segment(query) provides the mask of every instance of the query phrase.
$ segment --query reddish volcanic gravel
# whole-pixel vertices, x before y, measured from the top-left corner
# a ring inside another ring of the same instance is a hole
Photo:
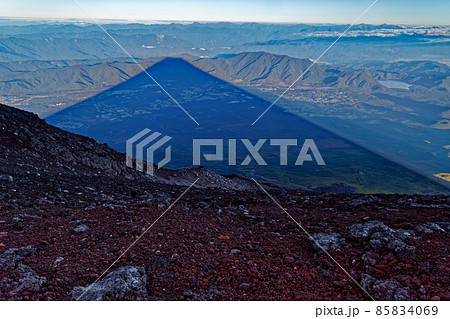
[[[147,232],[110,271],[129,265],[144,267],[148,277],[147,289],[150,300],[365,300],[369,298],[324,252],[315,250],[307,235],[261,191],[240,192],[217,189],[199,189],[194,187]],[[46,283],[37,291],[12,296],[3,290],[3,299],[44,300],[70,300],[73,287],[90,285],[146,228],[150,226],[183,191],[185,187],[150,184],[137,188],[131,183],[115,183],[121,187],[110,188],[78,181],[78,190],[62,188],[52,191],[35,189],[28,201],[24,193],[33,191],[18,183],[13,186],[25,188],[18,196],[12,189],[12,182],[0,182],[9,199],[0,202],[0,253],[9,249],[32,245],[36,250],[22,262],[32,268],[38,275],[46,278]],[[324,233],[339,233],[346,241],[328,252],[360,283],[363,273],[380,280],[394,280],[408,289],[410,299],[428,300],[436,296],[443,300],[449,300],[449,243],[448,227],[450,200],[443,196],[356,195],[336,195],[298,192],[270,189],[273,194],[293,217],[311,234]],[[367,241],[349,239],[349,226],[366,222],[371,220],[381,221],[390,228],[414,231],[415,238],[406,238],[404,242],[415,247],[415,256],[400,258],[393,251],[372,249]],[[428,223],[442,223],[442,230],[420,231],[416,227]],[[361,258],[368,251],[377,263],[372,266]],[[82,224],[89,228],[86,232],[77,233],[73,230]],[[12,274],[0,272],[0,281]],[[62,261],[55,263],[58,257],[64,257]],[[41,204],[36,200],[45,196]]]

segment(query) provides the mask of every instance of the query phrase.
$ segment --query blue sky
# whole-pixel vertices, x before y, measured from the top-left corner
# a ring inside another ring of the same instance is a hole
[[[350,23],[375,0],[269,0],[229,0],[225,1],[205,0],[102,0],[78,0],[93,17],[100,19],[147,20],[217,21],[287,22],[322,23]],[[387,23],[410,24],[450,24],[450,0],[379,0],[371,10],[362,18],[359,22],[376,24]],[[0,0],[0,16],[9,17],[42,18],[83,19],[87,17],[72,0]]]

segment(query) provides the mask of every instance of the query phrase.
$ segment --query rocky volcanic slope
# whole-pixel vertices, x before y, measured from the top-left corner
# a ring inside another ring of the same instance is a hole
[[[104,144],[100,144],[93,139],[70,133],[50,125],[34,114],[0,104],[0,174],[9,175],[24,182],[29,182],[33,185],[38,184],[42,185],[66,183],[73,185],[97,180],[104,184],[110,184],[114,186],[117,181],[126,180],[136,184],[152,182],[177,185],[190,185],[195,179],[199,178],[197,185],[202,187],[211,186],[232,188],[238,190],[256,187],[253,182],[234,177],[227,178],[213,173],[205,169],[186,169],[174,171],[159,168],[155,176],[144,175],[125,166],[125,155],[114,150]]]
[[[124,155],[92,140],[51,127],[31,114],[0,105],[0,300],[108,300],[112,299],[127,300],[365,300],[370,298],[326,256],[294,222],[279,209],[267,195],[245,179],[220,177],[205,170],[160,171],[157,177],[146,177],[124,167]],[[267,189],[305,229],[377,300],[449,300],[449,225],[450,198],[445,196],[426,196],[305,193],[271,187]],[[90,288],[86,289],[142,234],[198,176],[200,185],[190,189],[111,269],[109,273]]]

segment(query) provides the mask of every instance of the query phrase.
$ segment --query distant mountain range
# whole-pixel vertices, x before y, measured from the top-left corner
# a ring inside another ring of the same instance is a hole
[[[1,76],[0,87],[0,94],[6,95],[33,94],[42,94],[75,90],[94,89],[104,89],[129,79],[142,71],[136,64],[128,59],[115,60],[89,61],[70,60],[44,61],[32,61],[9,63],[0,63],[0,72]],[[142,66],[146,68],[162,58],[142,60]]]
[[[78,60],[34,61],[4,63],[0,63],[0,94],[5,95],[42,94],[61,91],[84,90],[99,90],[107,88],[129,79],[142,71],[137,65],[128,59],[119,59],[82,61]],[[379,91],[384,91],[385,87],[376,80],[393,80],[404,81],[409,84],[442,91],[450,91],[450,68],[446,65],[430,61],[412,61],[386,64],[368,69],[358,70],[347,69],[324,64],[315,64],[293,87],[332,87],[344,89],[350,88]],[[197,59],[193,56],[183,55],[181,56],[200,69],[226,81],[242,85],[260,85],[287,86],[293,83],[312,63],[310,59],[299,59],[283,55],[276,55],[265,52],[246,52],[226,57]],[[163,58],[141,59],[139,63],[146,69]]]
[[[320,87],[332,87],[345,89],[350,88],[383,91],[385,87],[376,80],[394,80],[407,82],[408,84],[420,87],[442,91],[450,91],[450,67],[441,63],[430,61],[411,61],[385,64],[367,69],[357,70],[352,70],[325,64],[314,64],[302,78],[295,84],[294,88],[303,86]],[[222,57],[210,59],[198,59],[191,62],[201,69],[213,75],[230,82],[248,85],[263,85],[286,86],[291,85],[313,62],[308,59],[299,59],[284,55],[276,55],[265,52],[248,52],[226,57]]]
[[[22,62],[0,63],[0,94],[5,98],[2,102],[14,105],[25,103],[29,105],[27,109],[42,114],[48,114],[73,104],[85,98],[89,97],[131,78],[143,71],[129,59],[111,59],[109,60],[90,60],[26,61]],[[311,61],[304,59],[297,59],[285,56],[277,56],[267,53],[243,53],[230,58],[206,59],[198,59],[194,56],[186,55],[181,56],[201,69],[226,81],[238,84],[254,84],[288,85],[305,69],[310,65]],[[381,85],[362,71],[345,70],[330,66],[315,65],[298,85],[303,85],[319,87],[324,86],[342,87],[349,86],[354,88],[373,89],[381,89]],[[152,58],[138,61],[145,69],[163,58]]]
[[[205,71],[228,82],[255,85],[261,84],[279,86],[287,86],[292,84],[306,70],[311,67],[301,79],[294,84],[297,86],[351,88],[356,88],[372,90],[381,90],[382,86],[364,70],[360,71],[353,71],[322,64],[314,64],[310,59],[299,59],[283,55],[276,55],[265,52],[249,52],[238,54],[228,58],[200,59],[191,62],[196,66]]]
[[[369,72],[374,78],[382,80],[396,80],[405,82],[412,85],[420,86],[441,91],[450,92],[450,68],[448,65],[432,61],[402,61],[393,63],[385,64],[375,67],[370,68],[376,72]]]
[[[317,58],[349,25],[271,24],[247,23],[170,23],[168,24],[104,24],[105,29],[134,57],[143,59],[151,57],[168,56],[183,54],[212,57],[222,54],[232,54],[251,51],[265,51],[277,54],[285,54],[299,58]],[[32,25],[16,25],[5,22],[0,27],[0,62],[37,60],[104,59],[128,56],[96,25],[90,24],[50,23],[36,23]],[[411,60],[423,60],[431,56],[437,61],[449,63],[448,49],[449,45],[449,28],[444,26],[432,26],[426,27],[412,26],[359,24],[352,27],[336,46],[323,57],[323,61],[341,65],[360,63],[379,63],[396,62],[399,57]]]

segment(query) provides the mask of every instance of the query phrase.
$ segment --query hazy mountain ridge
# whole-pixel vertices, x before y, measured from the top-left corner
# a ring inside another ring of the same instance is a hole
[[[317,58],[349,25],[270,24],[252,23],[206,23],[132,24],[106,24],[104,26],[130,54],[138,58],[165,56],[187,53],[199,56],[213,56],[230,53],[234,54],[246,51],[266,51],[276,54],[286,54],[300,58]],[[0,25],[0,62],[33,60],[82,59],[97,59],[125,57],[125,53],[95,25],[91,24],[43,24],[15,26]],[[448,57],[449,33],[448,27],[430,27],[358,24],[353,26],[334,48],[324,57],[325,61],[340,64],[361,61],[368,62],[372,61],[393,62],[395,55],[417,60],[433,54],[438,61],[450,62]],[[424,45],[432,42],[432,46]]]
[[[3,102],[18,106],[22,104],[31,105],[29,109],[41,114],[54,111],[79,101],[83,96],[87,97],[118,84],[136,75],[143,70],[129,59],[123,59],[93,60],[24,61],[20,62],[0,63],[0,92],[3,96]],[[249,52],[236,55],[230,58],[204,59],[197,60],[195,56],[187,55],[180,55],[186,60],[203,70],[226,81],[239,84],[286,86],[290,84],[312,63],[308,59],[298,59],[286,56],[278,56],[264,52]],[[383,90],[382,86],[364,71],[353,71],[322,64],[316,64],[311,69],[296,86],[319,87],[351,88],[369,90]],[[143,60],[138,60],[142,67],[147,68],[163,58],[150,58]],[[52,95],[59,92],[64,94],[64,98]]]
[[[307,59],[300,59],[294,58],[284,55],[276,55],[265,52],[246,52],[227,58],[199,59],[191,62],[201,69],[226,81],[237,83],[243,82],[249,84],[265,84],[281,86],[289,86],[305,71],[310,67],[313,62]],[[342,88],[356,88],[374,90],[379,90],[383,87],[368,74],[364,71],[353,71],[327,65],[319,64],[314,64],[302,78],[296,82],[294,86],[324,86]]]
[[[132,61],[122,61],[98,61],[94,62],[72,61],[67,62],[63,61],[50,62],[32,61],[20,63],[6,63],[0,64],[0,73],[2,76],[2,81],[0,81],[0,94],[25,94],[36,93],[40,94],[58,91],[81,90],[85,89],[106,88],[124,81],[134,76],[142,70]],[[148,67],[159,59],[149,59],[141,62],[143,67]]]
[[[0,62],[36,60],[81,59],[102,59],[122,57],[126,57],[128,55],[102,31],[92,31],[78,34],[69,34],[65,37],[61,37],[61,34],[50,35],[42,34],[38,34],[33,37],[28,36],[22,37],[8,37],[0,40],[0,49],[1,55]],[[188,52],[192,49],[192,44],[188,42],[169,35],[143,34],[132,35],[120,34],[116,34],[112,31],[112,35],[131,55],[142,57],[161,56],[167,54],[175,54],[183,52]],[[149,54],[149,50],[154,51]]]
[[[372,67],[371,70],[375,70],[375,72],[370,72],[375,78],[383,80],[396,80],[405,82],[409,84],[425,87],[430,89],[434,89],[442,91],[450,91],[450,68],[448,65],[432,61],[400,61],[393,63],[385,64],[376,67]]]
[[[31,61],[4,63],[0,63],[0,74],[2,78],[0,82],[0,94],[16,94],[43,93],[68,90],[79,90],[89,88],[105,88],[117,84],[134,76],[143,70],[129,59],[117,59],[85,61],[81,60]],[[377,80],[393,80],[404,81],[410,84],[443,91],[449,91],[448,84],[450,80],[450,68],[444,64],[430,61],[413,61],[388,64],[366,70],[351,70],[324,64],[315,64],[294,86],[317,86],[321,87],[350,88],[383,91],[383,87]],[[226,81],[238,84],[288,86],[298,78],[312,63],[310,59],[299,59],[283,55],[276,55],[265,52],[246,52],[229,57],[207,58],[197,59],[193,56],[185,55],[186,59],[199,68]],[[163,58],[150,58],[139,62],[145,69]]]

